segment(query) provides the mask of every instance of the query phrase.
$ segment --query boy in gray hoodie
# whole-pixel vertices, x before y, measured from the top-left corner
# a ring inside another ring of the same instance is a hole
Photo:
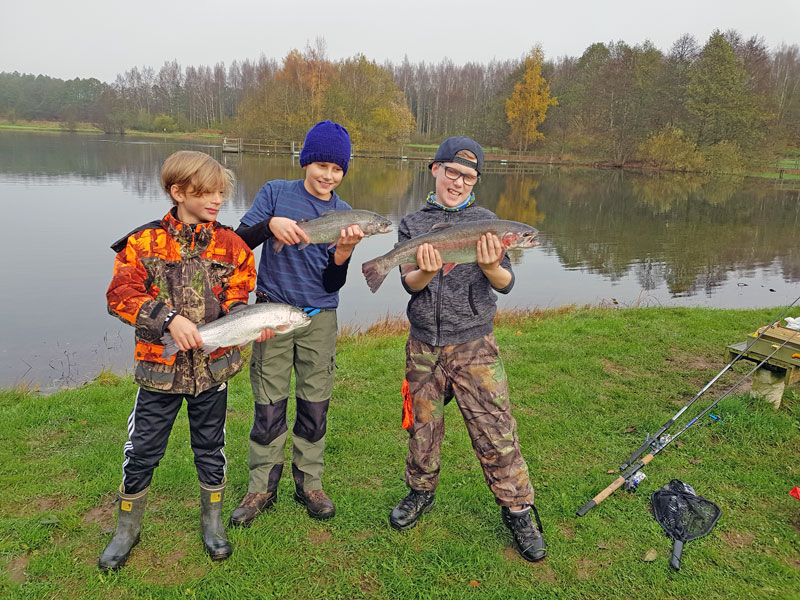
[[[507,294],[515,282],[509,259],[496,235],[486,234],[477,242],[477,262],[457,265],[445,277],[440,253],[430,244],[420,245],[416,263],[401,266],[401,283],[411,295],[407,309],[410,331],[406,346],[406,379],[403,384],[404,408],[403,427],[409,429],[409,449],[406,460],[405,479],[411,491],[391,512],[389,520],[392,527],[401,530],[413,528],[420,516],[432,508],[439,477],[441,450],[444,432],[444,405],[454,397],[461,411],[487,483],[501,508],[502,520],[511,531],[518,551],[525,560],[538,561],[546,556],[546,547],[533,503],[534,493],[530,483],[527,465],[521,453],[508,397],[508,382],[493,333],[493,321],[496,311],[496,292]],[[497,218],[490,210],[474,205],[473,189],[479,180],[484,158],[482,147],[469,137],[450,137],[441,144],[430,167],[435,180],[435,192],[429,193],[425,207],[403,218],[398,229],[399,242],[427,233],[437,223],[456,223]],[[538,527],[530,520],[532,507]]]

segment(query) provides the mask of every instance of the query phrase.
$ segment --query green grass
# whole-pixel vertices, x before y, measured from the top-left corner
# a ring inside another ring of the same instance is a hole
[[[748,172],[747,175],[751,177],[756,177],[766,179],[779,180],[800,180],[800,174],[796,173],[785,173],[781,176],[779,172],[775,171],[776,172]]]
[[[288,461],[275,509],[263,515],[249,529],[229,531],[235,554],[219,565],[205,558],[199,534],[198,492],[184,411],[178,418],[165,457],[155,472],[141,540],[123,571],[108,575],[98,572],[95,561],[111,537],[113,493],[119,484],[125,424],[136,390],[131,381],[104,374],[102,381],[47,397],[15,391],[0,392],[0,598],[483,598],[634,599],[800,598],[800,503],[787,493],[800,482],[800,433],[797,391],[789,389],[779,412],[741,392],[724,399],[716,411],[726,422],[691,429],[645,468],[648,477],[633,495],[620,490],[581,519],[574,512],[617,476],[608,473],[724,366],[724,349],[776,316],[779,310],[734,311],[730,310],[645,308],[641,309],[579,309],[507,319],[495,329],[508,373],[522,448],[530,468],[550,552],[544,563],[530,564],[518,557],[483,478],[455,401],[446,408],[447,430],[436,506],[410,532],[395,532],[387,524],[388,511],[407,492],[402,477],[408,437],[400,427],[400,384],[403,377],[404,335],[361,335],[340,338],[337,376],[327,435],[325,487],[338,506],[334,520],[315,522],[292,500]],[[722,518],[709,536],[687,544],[680,573],[667,566],[671,545],[648,510],[650,494],[673,478],[684,480],[722,508]],[[247,488],[247,442],[253,403],[245,372],[231,383],[226,452],[229,462],[226,518]],[[747,371],[743,366],[726,375],[696,404],[704,406]],[[641,560],[651,547],[659,553],[654,563]]]
[[[100,129],[93,127],[80,127],[70,128],[63,124],[56,123],[50,124],[31,124],[21,125],[0,123],[0,129],[5,130],[35,131],[40,132],[59,132],[82,133],[103,133]]]

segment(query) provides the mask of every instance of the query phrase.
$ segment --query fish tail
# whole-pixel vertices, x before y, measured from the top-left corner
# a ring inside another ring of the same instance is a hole
[[[367,284],[373,294],[376,292],[383,282],[389,271],[382,270],[382,269],[377,259],[373,259],[362,264],[362,272],[366,279]]]
[[[161,338],[162,343],[164,346],[162,353],[162,358],[167,358],[178,353],[178,347],[170,334],[166,332]]]

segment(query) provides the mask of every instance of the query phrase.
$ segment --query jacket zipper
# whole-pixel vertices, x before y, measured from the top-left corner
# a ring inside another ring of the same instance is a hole
[[[437,297],[435,313],[436,333],[435,346],[438,346],[440,341],[441,314],[442,300],[442,290],[444,281],[443,278],[444,276],[441,269],[437,275],[438,280],[437,285]],[[445,213],[446,217],[445,222],[450,222],[450,218],[449,214]]]

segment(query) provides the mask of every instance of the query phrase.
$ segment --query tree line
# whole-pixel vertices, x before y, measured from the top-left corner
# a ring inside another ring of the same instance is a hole
[[[563,159],[588,157],[620,164],[642,161],[658,167],[680,170],[713,170],[720,164],[730,171],[749,157],[796,145],[800,137],[800,47],[784,44],[771,51],[758,35],[746,39],[734,30],[713,33],[702,46],[693,36],[682,35],[666,53],[647,42],[633,46],[622,41],[592,44],[579,56],[546,60],[539,45],[521,59],[457,65],[447,58],[435,63],[402,61],[379,64],[362,55],[334,61],[327,58],[324,39],[288,54],[280,61],[267,57],[211,66],[181,66],[175,61],[165,62],[160,69],[135,67],[118,75],[112,84],[92,79],[63,80],[17,73],[0,73],[0,115],[8,119],[56,120],[67,123],[90,122],[109,132],[130,129],[159,132],[213,130],[230,135],[268,139],[300,139],[311,124],[326,117],[346,125],[357,145],[381,145],[414,142],[436,142],[449,135],[469,135],[490,146],[544,154]]]

